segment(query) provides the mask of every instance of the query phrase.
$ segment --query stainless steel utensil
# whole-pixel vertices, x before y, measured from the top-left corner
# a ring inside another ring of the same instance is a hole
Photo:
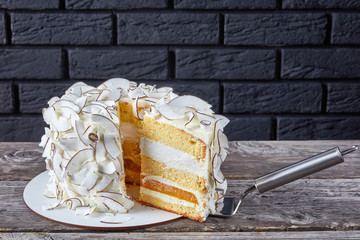
[[[236,213],[240,206],[243,199],[250,193],[256,190],[260,193],[263,193],[270,190],[286,184],[293,181],[304,177],[343,162],[344,161],[343,156],[352,152],[358,149],[358,145],[355,145],[350,148],[342,151],[337,147],[298,162],[289,166],[280,169],[255,179],[254,184],[250,187],[242,194],[237,202],[235,197],[225,197],[223,202],[218,203],[216,207],[216,213],[212,216],[227,217],[231,217]]]

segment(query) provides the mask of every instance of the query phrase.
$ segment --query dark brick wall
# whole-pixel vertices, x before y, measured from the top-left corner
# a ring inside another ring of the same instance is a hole
[[[177,93],[197,95],[211,103],[215,111],[228,116],[231,120],[226,132],[231,140],[353,139],[360,139],[360,0],[324,0],[314,1],[292,0],[205,0],[201,1],[183,0],[0,0],[0,141],[39,141],[45,125],[42,119],[41,110],[52,96],[63,94],[66,88],[76,81],[83,81],[89,84],[96,85],[111,77],[122,77],[139,82],[173,87]]]

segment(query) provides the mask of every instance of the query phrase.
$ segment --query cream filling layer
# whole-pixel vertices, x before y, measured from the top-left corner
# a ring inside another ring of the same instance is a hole
[[[143,155],[145,155],[159,162],[165,164],[169,168],[171,168],[183,171],[189,171],[193,174],[197,176],[203,177],[207,180],[209,176],[208,167],[206,164],[200,162],[193,156],[187,153],[178,150],[155,141],[153,141],[147,138],[141,138],[140,143],[140,147]]]
[[[160,192],[150,190],[146,188],[140,187],[140,190],[141,194],[152,196],[166,202],[173,204],[182,206],[187,207],[193,208],[195,212],[198,212],[201,217],[205,218],[209,213],[209,209],[207,208],[202,207],[196,204],[170,196],[165,194],[159,193]]]

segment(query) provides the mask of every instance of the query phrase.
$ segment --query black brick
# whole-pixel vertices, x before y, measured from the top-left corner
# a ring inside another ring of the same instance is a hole
[[[219,22],[218,15],[211,13],[203,13],[201,14],[193,13],[117,13],[118,25],[118,43],[121,44],[217,44],[219,37]]]
[[[226,49],[176,49],[176,77],[186,79],[270,79],[274,78],[275,68],[275,51],[271,50],[248,50]]]
[[[150,8],[167,8],[167,0],[97,0],[93,1],[85,0],[65,0],[66,2],[66,7],[70,9],[119,9],[117,10],[124,9],[129,9]]]
[[[288,112],[293,113],[311,113],[320,112],[321,108],[322,90],[320,83],[224,83],[224,112],[229,113],[284,113]]]
[[[75,49],[69,50],[69,65],[70,77],[76,79],[107,79],[113,77],[122,77],[132,79],[166,79],[167,75],[167,52],[166,48],[148,49],[124,48],[117,48],[115,49],[110,49],[106,50],[100,49]]]
[[[205,1],[183,0],[174,0],[174,7],[180,9],[274,9],[276,6],[276,0],[242,0],[238,1],[230,0],[209,0]]]
[[[62,73],[61,68],[62,68],[61,53],[61,49],[0,49],[0,78],[7,79],[58,79],[62,77]]]
[[[230,119],[230,123],[226,126],[224,131],[227,136],[229,140],[271,140],[271,117],[253,117],[231,116],[226,116]]]
[[[282,7],[285,9],[312,9],[310,8],[317,9],[356,9],[360,8],[360,1],[358,0],[311,0],[307,1],[301,0],[283,0],[282,3]]]
[[[359,139],[360,133],[360,117],[279,117],[278,122],[278,133],[277,131],[278,140],[325,140],[350,139]]]
[[[1,13],[0,11],[0,45],[2,44],[6,44],[6,32],[5,21],[5,17],[4,13]]]
[[[327,112],[337,112],[360,113],[360,83],[328,83],[327,106]]]
[[[263,14],[250,13],[246,14],[225,14],[225,38],[224,40],[225,44],[234,45],[257,45],[292,44],[296,45],[305,44],[322,44],[325,40],[327,19],[325,14],[307,13],[285,13]]]
[[[333,22],[331,39],[331,43],[334,44],[360,44],[360,14],[348,13],[336,13],[338,14],[333,14]]]
[[[76,13],[78,14],[62,13],[12,13],[11,16],[12,38],[12,42],[16,44],[108,44],[112,43],[112,20],[110,14],[102,14],[96,13],[92,14],[86,13]]]
[[[295,79],[304,78],[312,79],[319,78],[351,78],[360,77],[360,49],[344,48],[335,48],[331,49],[282,49],[281,70],[281,77],[286,78],[297,78]]]
[[[59,0],[0,0],[0,8],[17,9],[55,9],[59,7]]]
[[[195,83],[193,82],[174,82],[168,81],[170,82],[162,82],[156,83],[157,88],[158,87],[167,86],[174,88],[173,92],[180,95],[192,95],[200,98],[206,101],[214,107],[212,109],[216,112],[220,111],[219,110],[219,99],[220,101],[219,85],[217,82],[205,81],[200,81]]]
[[[20,108],[20,112],[25,113],[41,113],[43,108],[48,107],[47,103],[49,99],[55,96],[61,97],[64,93],[67,88],[70,87],[71,83],[57,84],[42,84],[28,83],[19,84],[19,92]]]
[[[13,101],[13,96],[11,84],[5,83],[0,83],[0,113],[10,113],[14,110]]]
[[[11,117],[0,117],[0,141],[3,142],[40,142],[41,137],[44,133],[44,128],[46,124],[41,116],[33,116]]]

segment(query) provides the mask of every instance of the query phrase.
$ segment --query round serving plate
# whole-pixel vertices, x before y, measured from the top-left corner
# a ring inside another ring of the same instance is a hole
[[[150,226],[164,223],[178,219],[179,219],[183,216],[146,206],[142,205],[136,202],[133,208],[126,214],[117,214],[115,216],[103,213],[93,213],[87,216],[76,215],[74,210],[71,210],[66,207],[58,207],[51,210],[44,210],[42,207],[52,205],[58,201],[55,199],[49,199],[43,195],[44,192],[49,179],[47,172],[43,172],[31,180],[26,186],[23,193],[24,201],[28,208],[38,215],[46,219],[54,221],[58,223],[64,224],[76,227],[103,230],[125,230]]]

